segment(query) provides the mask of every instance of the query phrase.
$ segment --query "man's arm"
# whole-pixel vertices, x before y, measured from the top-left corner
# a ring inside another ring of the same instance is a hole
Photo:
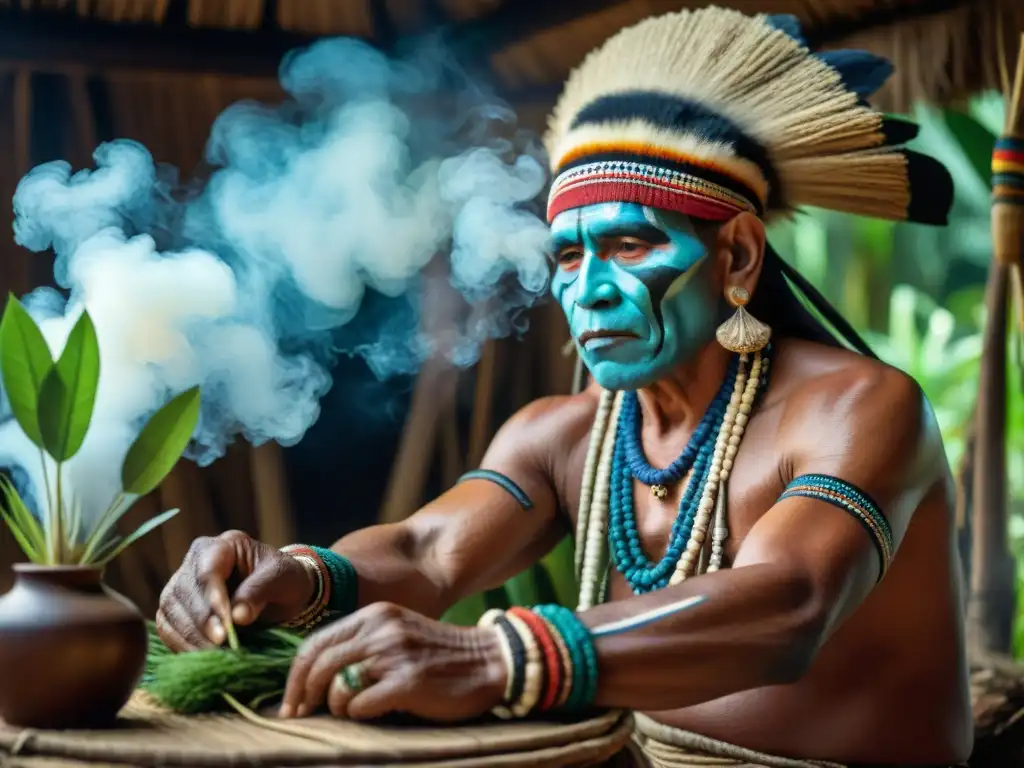
[[[870,536],[853,516],[823,501],[793,497],[776,504],[754,525],[739,549],[732,568],[693,578],[659,592],[596,607],[580,616],[591,628],[701,595],[704,602],[640,629],[596,639],[600,673],[597,704],[652,711],[682,708],[747,689],[793,682],[802,676],[829,635],[869,595],[879,575],[880,559]],[[878,503],[891,525],[895,552],[907,529],[911,516],[942,470],[941,441],[926,403],[916,383],[894,370],[875,369],[850,380],[829,383],[790,404],[779,439],[792,448],[792,476],[814,473],[835,476],[864,490]]]
[[[487,480],[469,480],[456,486],[401,523],[375,526],[352,533],[334,544],[333,549],[350,560],[359,575],[359,606],[388,601],[436,619],[460,598],[498,586],[537,561],[567,533],[559,508],[553,477],[568,446],[583,436],[576,433],[587,428],[594,407],[587,398],[554,397],[537,401],[523,408],[500,429],[482,461],[482,468],[500,472],[521,487],[533,504],[525,510],[508,491]]]

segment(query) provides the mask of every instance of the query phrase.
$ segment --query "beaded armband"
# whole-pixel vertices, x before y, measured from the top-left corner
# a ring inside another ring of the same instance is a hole
[[[879,555],[881,566],[878,579],[880,581],[887,571],[892,559],[893,549],[893,539],[890,525],[877,504],[864,492],[852,484],[833,476],[816,474],[808,474],[797,477],[789,483],[779,501],[795,497],[812,498],[842,509],[858,520],[870,535]]]
[[[357,608],[358,584],[355,569],[348,560],[329,549],[294,544],[283,547],[280,551],[300,561],[314,574],[317,586],[314,598],[308,607],[298,616],[282,626],[306,634],[326,619],[339,615],[347,615]]]
[[[478,469],[463,474],[458,480],[456,484],[475,479],[485,480],[494,483],[510,494],[525,511],[533,507],[532,501],[519,485],[503,474],[492,470]]]
[[[590,632],[573,612],[561,606],[547,605],[529,609],[516,607],[506,611],[490,610],[481,619],[478,626],[491,626],[498,629],[507,670],[507,680],[503,704],[494,709],[494,714],[504,719],[525,717],[532,713],[560,709],[576,712],[588,709],[596,698],[597,680],[597,658]]]

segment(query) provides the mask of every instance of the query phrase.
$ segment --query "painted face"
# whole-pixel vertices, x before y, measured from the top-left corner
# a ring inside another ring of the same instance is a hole
[[[571,332],[585,364],[602,388],[630,391],[652,383],[678,363],[690,358],[715,335],[719,298],[712,284],[711,260],[687,217],[627,203],[604,203],[567,211],[557,216],[550,226],[557,265],[551,288],[566,315]]]

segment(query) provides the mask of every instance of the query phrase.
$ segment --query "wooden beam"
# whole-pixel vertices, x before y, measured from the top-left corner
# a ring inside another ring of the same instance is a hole
[[[561,0],[557,2],[550,0],[506,0],[490,13],[452,26],[444,37],[461,60],[484,61],[490,55],[539,33],[579,18],[591,15],[620,4],[623,0]]]
[[[44,72],[109,72],[113,71],[221,74],[253,77],[276,76],[280,60],[288,51],[311,43],[315,38],[274,29],[262,29],[250,31],[179,27],[175,24],[164,27],[147,24],[112,24],[60,13],[26,12],[15,10],[0,10],[0,64],[14,65]]]

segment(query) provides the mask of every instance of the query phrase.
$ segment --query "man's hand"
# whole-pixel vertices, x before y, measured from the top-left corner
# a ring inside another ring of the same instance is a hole
[[[215,538],[199,538],[192,545],[181,567],[172,577],[161,596],[156,622],[161,638],[173,651],[187,651],[221,645],[226,638],[225,623],[229,617],[234,624],[245,626],[259,620],[271,623],[283,622],[298,616],[311,602],[316,589],[315,578],[301,562],[239,531],[229,531]],[[233,595],[229,594],[228,581],[239,582]]]
[[[280,713],[282,717],[309,715],[326,702],[333,715],[367,720],[397,711],[437,721],[465,720],[484,714],[502,702],[507,674],[497,630],[462,627],[440,623],[409,610],[387,603],[377,603],[314,633],[306,641],[292,665]],[[361,691],[349,691],[334,680],[349,665],[359,665],[363,686]]]

